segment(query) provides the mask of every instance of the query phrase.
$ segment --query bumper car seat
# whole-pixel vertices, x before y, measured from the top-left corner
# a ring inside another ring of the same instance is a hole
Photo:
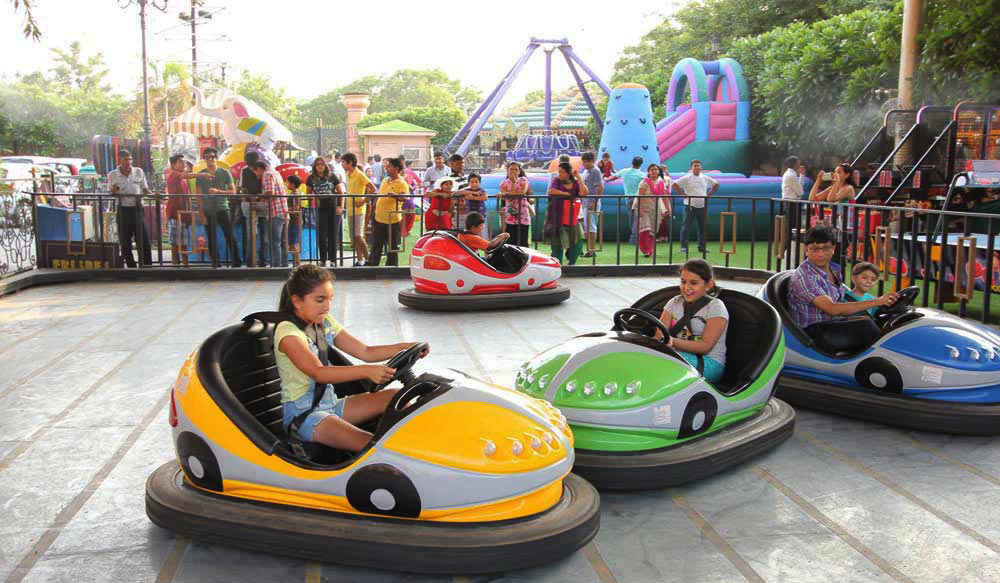
[[[814,341],[820,351],[837,356],[847,356],[860,352],[874,343],[881,335],[880,329],[869,316],[857,316],[848,318],[838,318],[815,323],[807,327],[805,331]]]
[[[333,449],[317,443],[305,442],[287,435],[284,430],[281,397],[281,385],[273,347],[273,337],[276,323],[248,316],[244,321],[244,325],[230,336],[223,348],[220,366],[227,389],[254,418],[277,438],[285,443],[289,450],[311,462],[324,465],[333,465],[341,463],[351,457],[349,452]],[[346,359],[331,347],[330,355],[332,364],[347,364]],[[338,395],[343,388],[338,386]],[[349,387],[355,389],[364,390],[360,387]]]
[[[509,274],[517,273],[524,267],[528,260],[528,254],[517,246],[504,244],[489,254],[485,259],[489,265],[499,272]]]

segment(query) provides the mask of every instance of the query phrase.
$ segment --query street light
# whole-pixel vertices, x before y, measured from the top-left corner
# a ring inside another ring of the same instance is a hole
[[[119,5],[121,9],[126,9],[133,5],[139,5],[139,10],[142,45],[142,61],[143,95],[144,114],[142,123],[145,143],[148,151],[151,149],[151,124],[149,114],[148,81],[148,77],[147,73],[148,65],[146,42],[146,11],[147,5],[151,6],[165,13],[167,6],[167,0],[127,0],[123,2],[120,0]],[[144,168],[147,172],[152,172],[152,167]]]

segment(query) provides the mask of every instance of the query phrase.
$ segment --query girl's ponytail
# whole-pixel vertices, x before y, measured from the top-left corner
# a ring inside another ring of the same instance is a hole
[[[294,314],[294,305],[292,301],[292,296],[304,297],[312,292],[315,287],[322,284],[333,280],[332,273],[313,264],[304,264],[292,270],[288,278],[283,285],[279,301],[278,310],[290,315]]]

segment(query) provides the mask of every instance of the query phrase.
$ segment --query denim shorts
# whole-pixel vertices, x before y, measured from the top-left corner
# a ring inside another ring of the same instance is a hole
[[[304,441],[310,442],[314,441],[314,430],[327,417],[332,415],[342,417],[346,400],[336,397],[335,392],[331,389],[326,390],[318,405],[301,423],[298,430],[298,437]],[[283,427],[288,434],[290,425],[295,418],[311,408],[313,400],[313,391],[309,391],[294,401],[283,403]]]

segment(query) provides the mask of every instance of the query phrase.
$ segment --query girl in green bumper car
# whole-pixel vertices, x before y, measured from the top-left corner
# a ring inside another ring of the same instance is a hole
[[[660,319],[669,330],[668,346],[673,348],[709,382],[716,382],[723,376],[726,354],[726,337],[729,315],[724,303],[709,292],[716,291],[712,267],[704,259],[691,259],[682,266],[680,281],[680,294],[670,299],[664,307]],[[657,330],[657,337],[662,339],[662,334]]]

